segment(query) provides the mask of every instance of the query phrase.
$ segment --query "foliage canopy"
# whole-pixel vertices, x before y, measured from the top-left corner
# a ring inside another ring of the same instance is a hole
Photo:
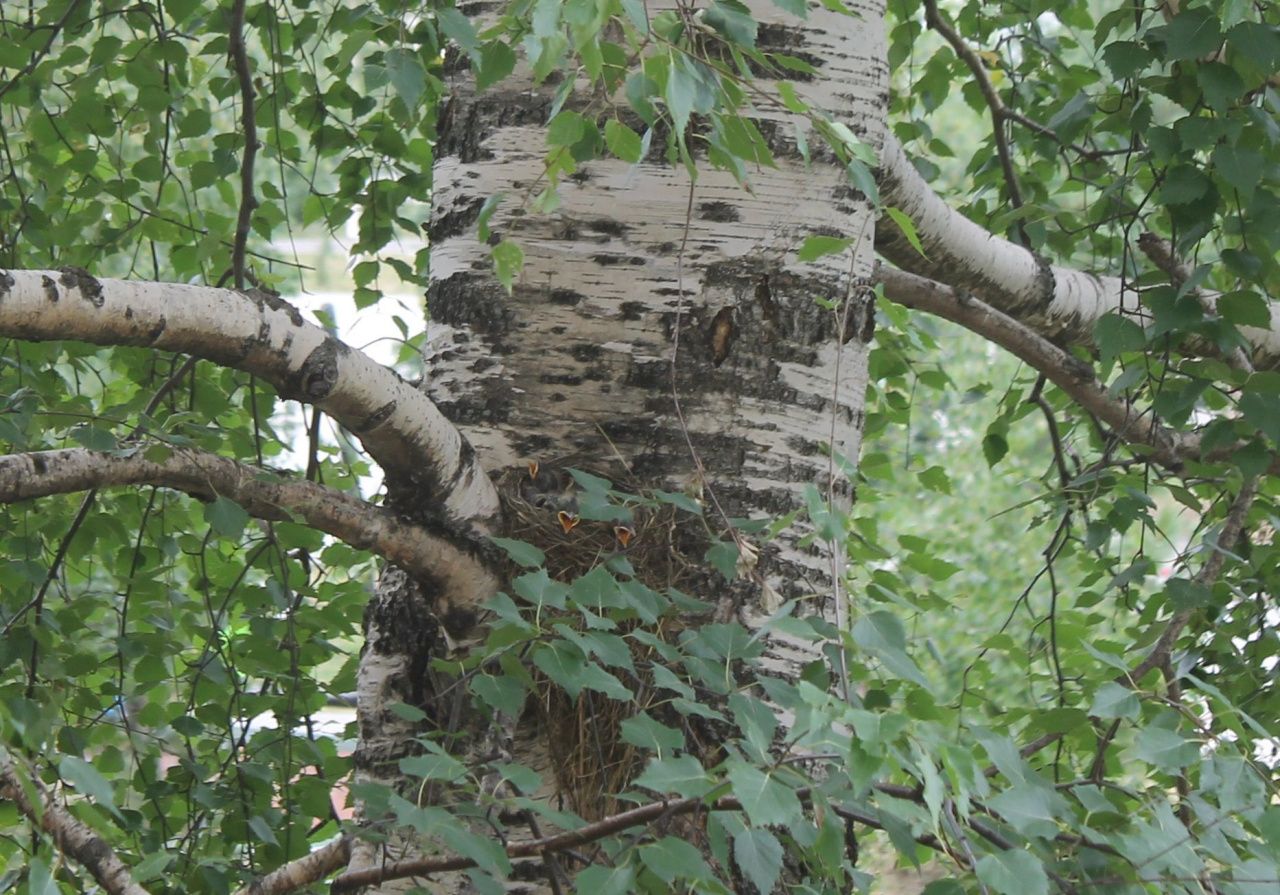
[[[1249,330],[1276,328],[1270,300],[1280,291],[1280,12],[1248,1],[1154,5],[889,1],[890,125],[919,170],[969,218],[1058,262],[1124,278],[1142,300],[1126,313],[1105,315],[1075,351],[1115,400],[1199,440],[1202,454],[1170,469],[1086,413],[1044,373],[882,297],[858,497],[850,513],[828,506],[816,490],[805,514],[816,545],[848,557],[852,618],[846,630],[788,603],[763,630],[732,622],[688,624],[700,602],[641,583],[621,551],[571,581],[547,573],[547,556],[519,540],[498,541],[519,571],[496,598],[484,645],[433,670],[465,681],[474,706],[495,716],[518,716],[553,690],[564,712],[611,726],[610,768],[598,801],[558,808],[532,797],[543,781],[519,764],[483,769],[509,784],[500,795],[432,736],[399,768],[417,787],[355,794],[431,840],[488,892],[513,871],[503,837],[537,818],[550,829],[587,830],[596,864],[563,860],[580,892],[847,891],[873,882],[858,864],[857,836],[881,830],[903,864],[941,856],[929,893],[1210,892],[1252,895],[1277,890],[1280,808],[1276,786],[1280,553],[1275,542],[1280,373],[1244,356]],[[546,177],[530,209],[552,213],[558,183],[591,158],[731,171],[748,187],[752,170],[774,162],[754,108],[786,108],[804,154],[834,155],[874,197],[876,155],[855,138],[838,110],[807,105],[797,89],[822,75],[800,47],[793,55],[758,48],[752,12],[733,0],[680,4],[653,17],[638,0],[517,0],[481,25],[466,8],[404,1],[50,0],[0,6],[0,269],[88,268],[96,275],[297,291],[314,284],[308,240],[339,240],[359,306],[423,285],[436,118],[450,91],[445,67],[468,68],[481,88],[514,76],[519,59],[538,80],[564,85],[546,123]],[[349,772],[353,729],[336,738],[316,730],[315,717],[330,699],[354,689],[362,612],[376,568],[366,554],[297,521],[259,521],[226,496],[201,501],[156,486],[98,490],[0,506],[0,756],[30,793],[38,780],[95,830],[150,892],[228,893],[341,831],[331,790]],[[265,469],[288,462],[275,393],[259,379],[207,362],[65,341],[0,343],[0,441],[11,454],[81,446],[99,453],[206,449]],[[665,513],[708,537],[707,567],[732,580],[742,557],[730,535],[685,494],[631,492],[587,474],[579,478],[585,526]],[[0,800],[0,891],[91,892],[94,883],[17,806]],[[369,465],[309,430],[306,476],[358,494]],[[765,661],[767,635],[798,641],[826,659],[780,675]],[[495,274],[508,285],[520,274],[520,239],[494,241]],[[602,816],[660,806],[642,821],[590,838]],[[802,257],[849,246],[816,233]],[[846,666],[855,687],[843,699],[835,669]],[[753,520],[751,538],[791,520]],[[777,0],[785,12],[804,15],[804,0]]]

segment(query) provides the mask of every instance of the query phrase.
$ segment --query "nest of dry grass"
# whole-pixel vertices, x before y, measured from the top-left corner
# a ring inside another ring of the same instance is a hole
[[[672,588],[696,593],[707,581],[701,558],[710,539],[702,519],[670,504],[646,499],[638,481],[614,481],[611,497],[620,518],[593,519],[580,512],[573,496],[547,486],[549,472],[535,468],[510,470],[497,479],[506,515],[506,536],[534,545],[546,555],[545,569],[551,577],[568,585],[600,565],[624,557],[634,578],[657,592]],[[597,819],[624,807],[611,795],[624,791],[643,767],[645,752],[621,739],[621,723],[660,702],[646,669],[660,659],[652,649],[632,640],[632,658],[638,673],[633,676],[618,668],[610,668],[636,696],[632,703],[614,700],[587,689],[574,698],[535,669],[535,701],[541,729],[555,761],[560,789],[575,812],[587,819]],[[663,619],[650,629],[665,641],[673,640],[686,625],[674,619]],[[578,620],[566,614],[564,622],[575,626]],[[513,577],[523,571],[514,567],[508,570]],[[543,489],[530,487],[536,477]]]

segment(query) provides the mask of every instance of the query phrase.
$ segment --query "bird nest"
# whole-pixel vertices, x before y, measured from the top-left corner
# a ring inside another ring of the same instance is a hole
[[[711,538],[703,518],[671,502],[650,498],[636,481],[606,482],[601,476],[540,468],[532,463],[528,469],[511,470],[497,478],[505,512],[507,536],[538,548],[545,556],[544,568],[550,577],[567,585],[604,564],[659,592],[672,588],[697,594],[709,581],[701,558]],[[578,815],[593,820],[620,809],[612,794],[623,792],[643,767],[644,752],[621,738],[621,724],[629,718],[666,700],[657,695],[647,668],[662,660],[654,648],[629,637],[636,674],[610,668],[636,696],[632,701],[615,700],[585,688],[574,698],[535,668],[529,668],[536,682],[533,699],[548,746],[553,750],[560,789]],[[650,631],[669,643],[685,628],[688,621],[666,617],[649,626]],[[633,620],[619,625],[618,635],[634,631],[641,623]],[[568,613],[562,621],[579,628],[581,619]],[[512,563],[509,578],[525,572]],[[594,487],[581,488],[582,480]]]

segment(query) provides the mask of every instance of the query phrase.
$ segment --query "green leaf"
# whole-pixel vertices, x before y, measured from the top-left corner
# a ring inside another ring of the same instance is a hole
[[[422,754],[401,758],[399,762],[399,770],[408,776],[420,778],[425,781],[432,780],[440,780],[452,783],[463,779],[468,773],[465,765],[445,753],[439,752],[428,752]]]
[[[1148,726],[1140,729],[1137,735],[1135,753],[1137,757],[1160,769],[1171,772],[1178,772],[1196,759],[1199,753],[1199,744],[1185,739],[1177,732],[1160,727]]]
[[[653,493],[654,498],[691,514],[702,515],[703,511],[702,505],[688,495],[681,493],[676,493],[655,489]]]
[[[754,48],[757,34],[757,23],[746,6],[736,0],[713,0],[712,4],[703,11],[703,19],[706,24],[717,31],[729,42],[747,48]]]
[[[738,866],[746,877],[755,887],[757,892],[764,893],[773,892],[781,874],[783,859],[783,847],[772,833],[763,829],[742,829],[734,837],[734,858]]]
[[[1104,47],[1102,53],[1103,59],[1115,79],[1126,79],[1134,76],[1146,68],[1154,60],[1154,55],[1141,43],[1123,40],[1113,42]]]
[[[547,143],[551,146],[572,146],[580,140],[586,131],[588,123],[582,115],[570,110],[564,110],[555,116],[547,126]]]
[[[693,844],[682,839],[671,836],[665,836],[656,842],[642,847],[639,851],[641,862],[656,876],[669,886],[678,879],[693,881],[711,879],[711,872],[700,851]]]
[[[740,554],[737,545],[732,542],[721,541],[713,544],[706,552],[706,560],[728,581],[733,581],[737,576],[737,566]]]
[[[1049,895],[1049,880],[1042,863],[1032,853],[1018,849],[1002,851],[982,857],[975,866],[977,877],[999,895]]]
[[[444,824],[437,827],[436,832],[449,848],[474,861],[480,869],[497,877],[504,878],[511,873],[511,863],[501,842],[491,836],[472,833],[464,824]]]
[[[1184,10],[1172,19],[1166,27],[1156,30],[1152,35],[1161,37],[1166,46],[1166,59],[1171,60],[1188,60],[1207,56],[1216,51],[1222,39],[1218,19],[1208,7],[1201,6]]]
[[[114,802],[114,792],[109,782],[89,763],[78,757],[68,755],[62,757],[58,766],[59,776],[70,783],[79,791],[92,799],[94,803],[107,810],[118,818],[123,819]]]
[[[912,221],[909,216],[897,208],[886,206],[882,210],[895,224],[912,247],[923,257],[927,257]]]
[[[1209,108],[1219,112],[1225,112],[1246,90],[1245,83],[1233,67],[1218,62],[1209,62],[1201,65],[1197,71],[1197,78]]]
[[[219,496],[204,506],[204,517],[214,533],[227,540],[236,540],[240,538],[250,518],[248,512],[233,500]]]
[[[621,737],[624,742],[659,753],[672,753],[685,747],[685,737],[681,731],[664,725],[645,712],[640,712],[635,715],[622,721],[620,728]]]
[[[1161,192],[1161,200],[1170,205],[1184,205],[1194,202],[1208,194],[1213,188],[1212,181],[1198,168],[1187,165],[1181,165],[1167,170]]]
[[[545,565],[546,559],[545,554],[539,549],[523,541],[491,536],[490,540],[496,545],[505,551],[512,560],[518,564],[528,568],[541,567]]]
[[[906,642],[905,630],[900,620],[890,612],[881,610],[867,614],[858,620],[852,631],[853,641],[877,657],[893,675],[929,687],[928,682],[914,662],[905,652]]]
[[[853,245],[855,240],[851,238],[840,238],[823,235],[811,235],[806,237],[797,253],[798,260],[802,263],[808,263],[825,256],[843,252]]]
[[[575,891],[581,893],[589,893],[601,895],[630,895],[633,891],[635,880],[635,869],[629,864],[623,863],[613,867],[607,867],[596,865],[585,868],[575,878]]]
[[[741,761],[731,760],[728,767],[728,777],[733,787],[733,793],[740,801],[752,825],[760,827],[776,824],[788,825],[802,815],[802,806],[793,788],[780,781],[775,773],[766,771]]]
[[[426,85],[426,72],[420,59],[412,52],[399,48],[394,48],[386,53],[385,60],[386,68],[392,85],[398,95],[411,112],[417,109]]]
[[[1141,327],[1130,319],[1112,313],[1108,313],[1099,318],[1094,325],[1094,338],[1097,345],[1104,365],[1110,364],[1115,358],[1122,354],[1143,349],[1146,343],[1146,337]]]
[[[1280,395],[1265,394],[1254,391],[1246,391],[1241,397],[1238,403],[1239,409],[1246,420],[1266,435],[1275,444],[1280,444]]]
[[[1106,682],[1100,686],[1095,694],[1090,711],[1091,715],[1104,720],[1117,719],[1135,720],[1140,714],[1140,704],[1136,695],[1132,690],[1114,682]]]
[[[660,794],[673,792],[682,797],[698,797],[707,794],[715,785],[696,758],[688,755],[670,758],[652,757],[645,769],[634,781],[634,785],[650,789]]]
[[[1212,593],[1211,589],[1193,580],[1181,578],[1169,578],[1165,584],[1166,593],[1171,605],[1177,610],[1190,610],[1209,604],[1212,598]]]
[[[518,244],[509,240],[503,240],[497,245],[493,247],[492,253],[495,269],[495,274],[506,291],[511,294],[515,279],[523,269],[524,259],[524,252]]]
[[[256,815],[249,819],[248,824],[249,827],[259,841],[272,845],[278,846],[279,842],[271,825],[262,816]]]
[[[1272,327],[1272,317],[1270,303],[1258,293],[1247,290],[1239,290],[1224,294],[1217,300],[1216,309],[1223,318],[1238,326],[1252,326],[1267,328]]]
[[[48,865],[44,860],[38,857],[32,857],[28,863],[26,892],[30,895],[59,895],[59,890]]]
[[[476,73],[476,89],[482,91],[506,78],[514,69],[517,59],[515,52],[503,41],[491,41],[483,46],[480,53],[481,61]]]
[[[479,48],[479,41],[471,21],[457,9],[452,7],[442,7],[435,10],[435,18],[444,34],[455,42],[468,54],[474,54]]]
[[[641,137],[633,130],[615,119],[609,119],[605,125],[605,136],[606,144],[610,152],[621,160],[634,164],[640,161],[643,155]]]
[[[532,655],[533,664],[546,674],[552,681],[565,690],[571,699],[576,699],[584,685],[582,678],[587,664],[585,658],[577,648],[563,642],[539,643]]]

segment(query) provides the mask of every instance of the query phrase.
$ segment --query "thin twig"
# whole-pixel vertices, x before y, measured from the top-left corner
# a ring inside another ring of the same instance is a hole
[[[254,166],[258,147],[255,114],[255,96],[248,56],[245,48],[243,32],[247,0],[235,0],[231,13],[229,35],[229,51],[239,84],[241,97],[241,117],[244,147],[240,170],[241,199],[238,213],[232,259],[235,286],[238,290],[245,288],[245,255],[252,214],[256,201],[254,194]]]
[[[987,73],[982,59],[950,25],[939,12],[936,0],[924,0],[926,23],[949,43],[958,57],[969,67],[990,111],[993,125],[993,137],[1004,177],[1009,204],[1016,210],[1021,208],[1024,204],[1006,135],[1004,131],[1005,107]],[[1019,217],[1016,223],[1019,238],[1024,247],[1030,248],[1031,242],[1025,229],[1023,220]]]

